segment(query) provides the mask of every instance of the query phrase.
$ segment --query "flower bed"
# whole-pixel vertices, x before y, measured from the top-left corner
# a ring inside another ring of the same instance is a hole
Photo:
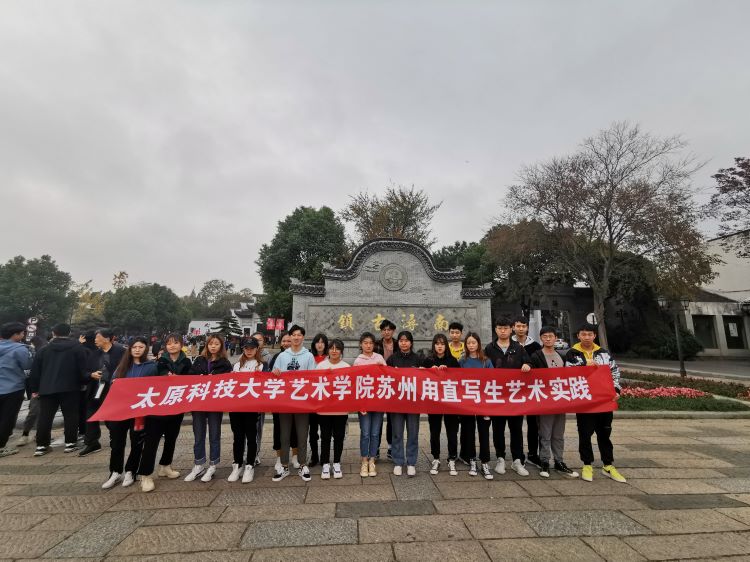
[[[642,386],[651,386],[656,385],[666,387],[681,387],[697,389],[711,394],[747,400],[750,400],[750,388],[745,384],[690,377],[680,377],[668,375],[636,373],[627,371],[623,373],[623,377],[637,382],[637,386],[641,386],[642,382],[648,384],[643,384]]]
[[[653,387],[653,383],[647,383],[643,386],[635,386],[631,383],[623,388],[619,400],[619,409],[634,411],[655,411],[659,410],[680,411],[741,411],[750,410],[745,404],[732,400],[716,399],[712,394],[696,389],[680,387]]]

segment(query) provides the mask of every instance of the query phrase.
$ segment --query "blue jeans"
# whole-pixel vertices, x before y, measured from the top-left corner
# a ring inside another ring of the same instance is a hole
[[[384,413],[378,412],[369,412],[365,414],[359,414],[359,420],[361,433],[360,438],[360,453],[362,458],[376,458],[379,448]]]
[[[391,419],[393,427],[392,432],[392,455],[394,465],[404,465],[404,446],[403,439],[405,426],[407,431],[406,454],[406,465],[415,467],[418,453],[418,438],[420,414],[413,414],[391,413]]]
[[[192,423],[194,435],[194,456],[196,465],[203,465],[206,461],[206,452],[205,445],[206,429],[208,428],[210,448],[210,465],[217,465],[220,458],[221,428],[223,412],[192,412]]]

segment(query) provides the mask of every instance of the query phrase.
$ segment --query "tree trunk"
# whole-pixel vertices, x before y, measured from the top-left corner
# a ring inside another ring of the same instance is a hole
[[[604,297],[598,291],[594,290],[593,292],[594,308],[594,312],[598,324],[599,346],[609,349],[605,323],[605,304]]]

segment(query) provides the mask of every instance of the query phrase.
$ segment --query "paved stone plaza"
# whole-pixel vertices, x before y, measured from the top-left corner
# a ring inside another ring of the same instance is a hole
[[[102,491],[100,485],[107,475],[108,450],[83,458],[64,454],[60,448],[41,458],[33,458],[31,444],[19,454],[0,460],[0,559],[215,560],[472,560],[579,560],[750,559],[750,419],[615,419],[614,435],[616,464],[630,481],[620,485],[596,473],[593,484],[554,475],[545,481],[532,466],[526,479],[511,472],[490,482],[468,475],[464,466],[456,478],[444,472],[432,477],[427,471],[428,427],[423,421],[417,477],[392,477],[390,462],[381,462],[379,476],[362,480],[358,474],[358,424],[351,420],[343,459],[345,475],[341,480],[320,481],[320,467],[313,468],[314,480],[306,485],[295,474],[279,483],[271,482],[271,425],[267,425],[264,460],[252,484],[227,483],[232,438],[228,424],[223,426],[222,467],[212,483],[157,480],[157,491],[144,495],[138,486]],[[191,465],[192,430],[184,425],[175,466],[184,473]],[[574,419],[568,421],[568,464],[579,467]]]

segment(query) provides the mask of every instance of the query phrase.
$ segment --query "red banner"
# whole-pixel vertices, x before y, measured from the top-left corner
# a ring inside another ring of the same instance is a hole
[[[89,421],[120,420],[151,415],[166,415],[195,411],[304,413],[309,412],[346,412],[369,411],[409,413],[438,413],[472,415],[526,415],[612,411],[617,408],[615,392],[609,368],[602,366],[535,369],[525,374],[519,370],[493,369],[418,369],[377,366],[362,366],[334,370],[296,371],[281,373],[235,373],[207,376],[193,375],[116,379],[103,404]]]

